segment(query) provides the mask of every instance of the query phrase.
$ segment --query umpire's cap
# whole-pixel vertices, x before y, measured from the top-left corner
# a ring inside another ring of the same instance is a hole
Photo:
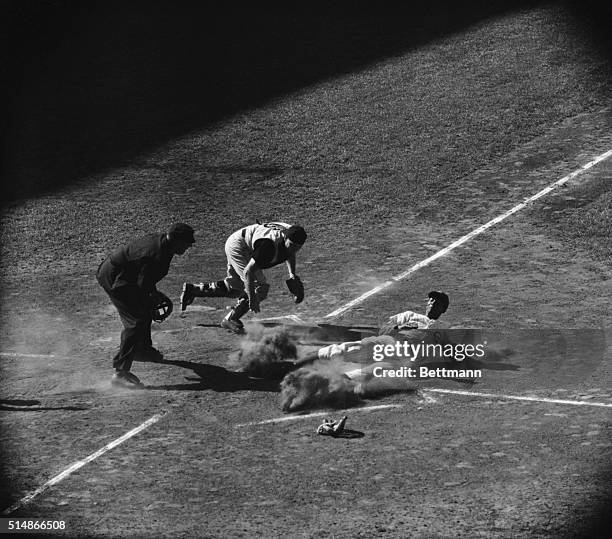
[[[171,240],[180,240],[191,244],[195,243],[194,232],[192,227],[184,223],[175,223],[169,228],[168,233]]]
[[[293,225],[284,231],[287,238],[292,242],[299,245],[303,245],[307,239],[307,235],[303,227],[298,225]]]

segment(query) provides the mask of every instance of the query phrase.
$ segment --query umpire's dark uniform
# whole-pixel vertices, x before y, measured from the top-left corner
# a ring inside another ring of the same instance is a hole
[[[138,350],[152,347],[151,332],[152,320],[149,303],[149,295],[156,290],[156,283],[167,275],[174,253],[166,233],[146,235],[133,241],[126,246],[115,249],[100,265],[97,272],[97,280],[109,296],[120,315],[124,328],[121,334],[121,342],[119,351],[113,359],[113,365],[116,370],[129,371],[135,354]]]

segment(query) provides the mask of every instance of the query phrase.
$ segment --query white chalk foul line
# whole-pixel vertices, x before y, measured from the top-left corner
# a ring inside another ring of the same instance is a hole
[[[8,352],[0,352],[0,357],[13,357],[36,358],[56,358],[55,354],[32,354],[28,353]]]
[[[298,316],[293,314],[287,315],[257,319],[252,319],[252,322],[272,322],[286,320],[291,320],[299,324],[305,324],[305,321]]]
[[[612,408],[612,403],[603,403],[546,398],[544,397],[534,397],[511,395],[454,390],[427,388],[429,389],[421,389],[425,402],[434,403],[437,401],[426,394],[429,393],[436,393],[476,397],[502,399],[543,403],[550,404],[555,404]],[[270,419],[239,424],[235,425],[235,428],[254,426],[286,422],[312,418],[317,417],[330,416],[330,411],[307,414],[284,416]],[[389,404],[387,405],[377,405],[350,409],[351,413],[384,409],[405,407],[405,404]]]
[[[161,419],[166,413],[161,413],[155,415],[140,425],[100,449],[86,458],[76,462],[41,486],[29,494],[24,497],[8,508],[2,511],[1,515],[8,515],[29,502],[50,487],[58,483],[79,469],[108,451],[114,448],[147,428]]]
[[[298,415],[291,415],[259,421],[244,423],[235,425],[235,428],[269,424],[306,419],[317,417],[329,416],[331,414],[330,410],[325,412],[320,412]],[[351,408],[351,413],[354,413],[366,411],[372,411],[384,409],[404,407],[402,404],[389,404],[385,405],[380,405]]]
[[[460,395],[475,397],[491,398],[513,400],[557,404],[579,406],[586,406],[597,407],[612,408],[612,403],[603,403],[583,401],[570,400],[546,398],[547,397],[533,397],[513,395],[474,392],[468,391],[427,388],[424,392],[432,392],[445,394]]]
[[[520,211],[533,202],[546,195],[555,189],[566,183],[590,168],[612,156],[612,149],[598,156],[578,169],[558,180],[510,209],[465,235],[431,256],[419,262],[402,273],[381,284],[349,302],[324,317],[329,318],[337,316],[349,310],[356,305],[360,304],[369,297],[387,288],[396,282],[403,280],[408,276],[443,256],[514,214]]]

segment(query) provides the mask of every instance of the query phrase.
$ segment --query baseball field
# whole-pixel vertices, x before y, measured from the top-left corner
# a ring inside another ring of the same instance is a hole
[[[412,10],[362,8],[263,12],[135,2],[131,4],[42,2],[6,4],[2,35],[17,45],[2,71],[15,82],[7,104],[1,225],[0,394],[0,524],[26,518],[57,523],[48,534],[72,537],[543,537],[606,537],[611,506],[612,298],[612,127],[609,11],[573,2],[429,2]],[[301,353],[334,342],[351,328],[379,326],[395,313],[422,310],[429,290],[445,290],[451,301],[443,321],[457,331],[473,330],[489,343],[486,357],[471,363],[483,376],[472,380],[434,376],[411,381],[408,389],[348,400],[333,407],[315,396],[299,411],[283,412],[280,381],[247,376],[235,356],[256,341],[263,324],[288,333]],[[132,370],[146,386],[139,391],[110,386],[121,327],[118,315],[94,275],[109,250],[145,233],[165,230],[176,221],[195,228],[196,245],[172,263],[169,275],[157,286],[176,303],[173,315],[153,328],[153,343],[164,355],[162,362],[135,362]],[[237,336],[217,327],[233,300],[199,298],[182,314],[177,304],[183,282],[215,281],[226,274],[224,243],[230,233],[257,220],[301,223],[309,235],[296,260],[307,293],[303,303],[295,305],[285,286],[286,270],[280,266],[266,271],[272,289],[259,314],[246,314],[247,336]],[[345,416],[354,438],[317,435],[323,419]]]

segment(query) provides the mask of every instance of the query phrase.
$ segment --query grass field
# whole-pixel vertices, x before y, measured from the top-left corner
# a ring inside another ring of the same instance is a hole
[[[22,74],[22,95],[14,98],[1,241],[1,508],[12,516],[65,520],[67,536],[308,537],[603,537],[610,506],[611,315],[610,158],[604,160],[461,246],[333,318],[325,316],[408,269],[611,149],[610,59],[593,20],[568,4],[516,3],[516,9],[462,11],[461,17],[390,13],[352,14],[343,28],[334,17],[310,17],[294,28],[290,18],[266,19],[260,42],[246,15],[233,22],[242,41],[217,41],[187,12],[138,25],[137,10],[124,14],[112,40],[106,33],[117,15],[101,7],[78,14],[75,33],[66,32]],[[147,386],[142,392],[110,388],[111,360],[119,340],[120,321],[93,274],[111,247],[179,220],[195,226],[197,243],[185,257],[177,257],[160,288],[177,301],[182,282],[219,279],[225,272],[224,242],[230,232],[257,219],[300,222],[310,235],[298,258],[298,272],[306,284],[306,301],[295,307],[284,288],[284,269],[269,270],[271,292],[261,314],[246,319],[296,315],[309,324],[377,325],[396,312],[422,309],[424,295],[431,289],[446,290],[452,301],[444,320],[453,328],[477,328],[494,337],[507,357],[491,355],[482,363],[483,378],[471,386],[450,380],[421,380],[416,392],[388,395],[340,410],[315,409],[287,415],[279,409],[279,384],[234,372],[229,357],[241,347],[241,339],[216,327],[230,301],[205,301],[155,327],[154,343],[166,355],[163,363],[135,363],[133,370]],[[25,497],[68,468],[154,417],[151,425],[23,503]],[[358,439],[332,439],[315,434],[326,413],[349,416],[348,426],[365,434]],[[190,52],[179,57],[166,51],[176,21],[191,21],[178,39]]]

